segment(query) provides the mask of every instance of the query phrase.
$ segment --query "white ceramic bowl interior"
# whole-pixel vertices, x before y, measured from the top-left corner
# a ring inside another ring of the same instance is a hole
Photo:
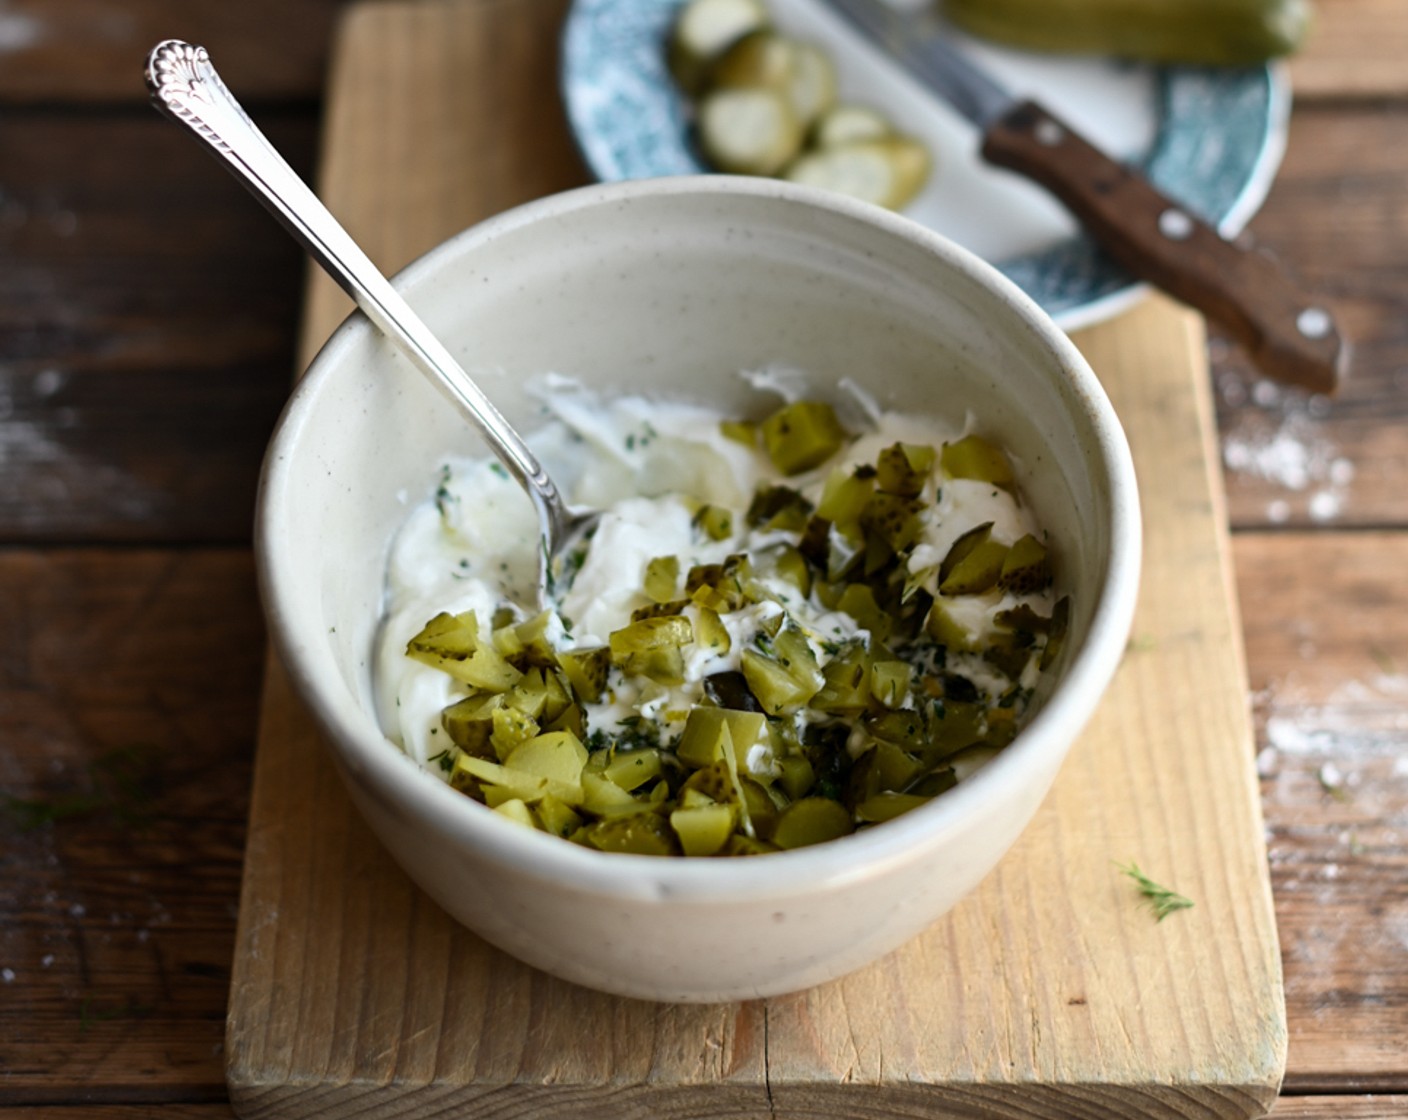
[[[320,725],[357,806],[399,863],[446,911],[496,945],[540,968],[600,990],[655,1000],[730,1000],[797,990],[855,970],[918,933],[977,885],[1027,824],[1117,666],[1130,624],[1138,578],[1139,524],[1134,477],[1123,433],[1097,381],[1071,344],[1028,299],[989,266],[914,223],[861,204],[771,181],[708,177],[596,186],[529,204],[458,235],[403,272],[397,285],[511,421],[529,431],[539,408],[524,383],[550,370],[601,389],[705,400],[743,415],[767,406],[736,372],[780,362],[806,370],[823,396],[850,377],[887,406],[962,421],[967,412],[1021,459],[1023,491],[1053,538],[1060,590],[1073,596],[1072,629],[1055,684],[1018,740],[967,783],[892,823],[815,848],[739,860],[675,860],[597,853],[504,821],[421,770],[383,737],[374,715],[370,674],[388,543],[412,502],[430,495],[440,455],[483,450],[459,417],[359,314],[328,342],[291,399],[266,458],[257,529],[261,579],[271,630],[296,687]]]

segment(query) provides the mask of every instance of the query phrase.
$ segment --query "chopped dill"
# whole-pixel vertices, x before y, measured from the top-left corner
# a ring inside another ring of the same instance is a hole
[[[1147,902],[1157,921],[1161,921],[1170,914],[1176,911],[1193,907],[1194,903],[1186,897],[1151,880],[1131,861],[1127,866],[1116,864],[1120,871],[1135,882],[1141,895]]]

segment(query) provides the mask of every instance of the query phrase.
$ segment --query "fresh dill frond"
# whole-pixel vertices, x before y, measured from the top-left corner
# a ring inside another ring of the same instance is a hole
[[[1120,871],[1135,882],[1140,894],[1147,902],[1157,921],[1161,921],[1170,914],[1176,911],[1193,907],[1194,903],[1185,896],[1153,881],[1141,871],[1132,860],[1127,866],[1116,864]]]

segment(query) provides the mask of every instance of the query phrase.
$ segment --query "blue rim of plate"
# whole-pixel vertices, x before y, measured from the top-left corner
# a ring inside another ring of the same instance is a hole
[[[571,129],[588,168],[602,182],[709,172],[690,145],[687,104],[666,69],[664,44],[681,0],[575,0],[563,29],[560,83]],[[1283,153],[1290,98],[1284,66],[1238,68],[1169,67],[1158,71],[1159,126],[1153,147],[1133,164],[1161,191],[1229,236],[1239,233],[1265,197]],[[1145,288],[1114,264],[1089,239],[1078,235],[1046,249],[992,262],[1068,330],[1104,319],[1137,299]]]

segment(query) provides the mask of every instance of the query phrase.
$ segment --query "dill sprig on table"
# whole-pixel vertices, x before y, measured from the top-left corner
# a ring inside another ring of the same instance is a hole
[[[1170,914],[1176,911],[1193,907],[1194,903],[1185,896],[1149,879],[1132,860],[1127,866],[1116,865],[1122,873],[1132,879],[1136,884],[1139,892],[1148,903],[1157,920],[1161,921]]]

